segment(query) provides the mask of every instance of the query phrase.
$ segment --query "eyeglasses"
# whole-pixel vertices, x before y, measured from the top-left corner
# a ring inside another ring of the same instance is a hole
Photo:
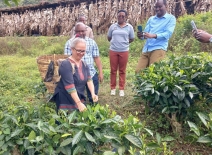
[[[73,49],[76,50],[77,53],[85,53],[85,50],[79,50],[75,48]]]

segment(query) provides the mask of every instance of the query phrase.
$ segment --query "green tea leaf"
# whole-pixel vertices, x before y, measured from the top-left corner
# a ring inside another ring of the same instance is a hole
[[[191,92],[189,92],[189,95],[192,100],[193,98],[193,93]]]
[[[53,140],[53,142],[57,144],[59,142],[60,136],[61,135],[58,134],[54,135]]]
[[[165,113],[167,111],[168,107],[166,107],[162,109],[162,113]]]
[[[212,138],[211,138],[208,136],[202,136],[198,138],[197,142],[204,143],[212,143]]]
[[[160,145],[156,144],[158,143],[150,142],[152,143],[148,143],[147,146],[148,149],[153,149],[160,148]]]
[[[55,133],[56,133],[56,132],[53,126],[49,126],[49,130]]]
[[[88,140],[95,143],[97,142],[95,140],[89,133],[85,132],[85,135]]]
[[[188,99],[186,98],[184,98],[184,101],[188,107],[190,107],[190,103]]]
[[[100,140],[102,137],[101,133],[97,130],[93,130],[93,131],[96,137],[97,136]]]
[[[102,154],[105,155],[115,155],[117,153],[110,151],[106,151]]]
[[[80,147],[82,146],[78,146],[74,149],[73,154],[74,155],[79,155],[80,152],[84,150],[84,149]]]
[[[72,112],[71,113],[68,117],[67,116],[69,123],[69,124],[73,122],[74,118],[76,117],[77,111],[76,110]]]
[[[60,137],[66,137],[71,135],[73,134],[65,133],[67,134],[64,134]]]
[[[11,137],[14,137],[20,134],[23,130],[24,129],[16,129],[11,135]]]
[[[122,146],[118,148],[118,154],[120,155],[124,155],[126,148],[123,146]]]
[[[150,129],[144,128],[152,137],[153,135],[153,133]]]
[[[9,128],[5,128],[7,129],[3,131],[4,134],[9,135],[10,135],[10,129]]]
[[[156,136],[157,142],[160,146],[161,142],[161,137],[159,133],[157,131]]]
[[[32,130],[29,135],[28,137],[29,141],[35,140],[36,136],[36,133]]]
[[[168,86],[165,86],[163,90],[164,93],[168,91]]]
[[[183,91],[179,92],[178,93],[178,98],[181,102],[185,97],[185,92]]]
[[[187,121],[189,126],[191,130],[191,131],[196,132],[194,133],[198,136],[200,136],[200,132],[198,128],[195,123],[188,121]]]
[[[131,143],[140,148],[142,148],[142,142],[140,138],[133,135],[125,135],[125,138],[129,140]]]
[[[86,142],[85,147],[86,151],[88,154],[89,155],[93,155],[93,148],[91,143],[90,142]]]
[[[89,125],[85,123],[84,123],[71,123],[74,125],[78,127],[84,127]]]
[[[175,139],[174,138],[170,136],[165,136],[167,137],[162,138],[162,141],[168,142],[169,141],[174,141]]]
[[[65,139],[60,145],[60,147],[63,147],[68,145],[72,142],[72,138],[67,138],[69,139]]]
[[[181,91],[182,91],[182,88],[180,86],[176,85],[174,85],[175,87]]]
[[[209,128],[207,123],[206,120],[209,120],[208,116],[205,115],[205,114],[198,112],[196,112],[198,116],[206,127]]]
[[[43,140],[44,138],[41,136],[37,136],[36,139],[37,142],[39,142]]]
[[[73,146],[78,143],[81,139],[83,135],[83,131],[81,129],[73,138],[72,142],[72,146]]]

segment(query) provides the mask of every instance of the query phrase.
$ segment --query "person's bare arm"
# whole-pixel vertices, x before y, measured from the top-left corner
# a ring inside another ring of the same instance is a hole
[[[87,85],[91,93],[91,94],[93,101],[93,102],[97,102],[98,100],[98,96],[95,94],[94,89],[94,85],[92,80],[91,80],[87,82]]]
[[[201,42],[203,43],[207,43],[211,42],[209,41],[212,36],[212,34],[210,34],[207,32],[200,29],[199,28],[196,32],[195,30],[192,31],[193,35],[195,38],[196,39]]]
[[[155,38],[156,40],[157,36],[156,34],[152,34],[150,33],[144,32],[144,37],[145,39],[150,38]]]
[[[86,107],[81,101],[78,96],[77,92],[73,92],[72,91],[71,96],[75,102],[80,112],[82,112],[86,110],[87,108]]]
[[[110,42],[112,38],[113,37],[107,37],[108,41]]]
[[[133,39],[129,39],[129,43],[133,42],[135,40]]]
[[[100,82],[104,81],[103,80],[103,74],[102,65],[100,57],[94,57],[94,60],[98,69],[99,73],[99,77],[98,77]]]

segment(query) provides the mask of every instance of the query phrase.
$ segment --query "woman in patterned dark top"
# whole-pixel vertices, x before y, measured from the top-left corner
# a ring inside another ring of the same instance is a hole
[[[86,65],[81,59],[84,56],[86,48],[86,43],[84,39],[80,38],[73,38],[70,45],[71,46],[72,54],[70,57],[63,61],[62,62],[59,68],[59,74],[61,77],[59,82],[56,88],[55,87],[55,92],[53,96],[54,101],[55,101],[57,106],[57,110],[60,109],[66,109],[70,111],[77,109],[81,112],[85,110],[86,110],[86,106],[84,105],[86,98],[84,94],[85,86],[87,84],[92,95],[94,102],[98,102],[98,97],[94,92],[94,87],[90,74],[89,69]]]

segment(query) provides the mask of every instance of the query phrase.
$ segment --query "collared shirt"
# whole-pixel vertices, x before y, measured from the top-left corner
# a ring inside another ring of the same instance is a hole
[[[161,49],[167,51],[168,43],[168,42],[170,38],[173,33],[176,23],[176,19],[173,15],[166,13],[164,16],[159,18],[160,17],[154,16],[150,17],[147,22],[146,27],[145,26],[144,32],[147,32],[151,34],[156,34],[157,36],[157,38],[149,38],[147,39],[142,51],[143,52],[150,52],[157,49]]]
[[[94,39],[94,37],[92,29],[88,26],[86,24],[86,36],[92,39]],[[74,37],[75,33],[75,25],[71,30],[70,34],[70,38]]]
[[[110,50],[118,52],[122,52],[129,51],[129,39],[134,39],[135,35],[134,37],[134,30],[132,26],[128,23],[123,27],[119,27],[121,26],[117,23],[115,23],[111,25],[108,31],[107,37],[111,38],[110,45]]]
[[[98,47],[96,43],[93,39],[86,37],[85,36],[86,46],[86,52],[84,56],[83,55],[82,59],[86,64],[87,65],[88,65],[90,72],[91,77],[93,77],[96,73],[97,72],[94,66],[94,59],[95,57],[99,57],[99,51]],[[72,53],[70,46],[70,43],[71,39],[70,39],[66,42],[64,52],[65,55],[71,55]]]

